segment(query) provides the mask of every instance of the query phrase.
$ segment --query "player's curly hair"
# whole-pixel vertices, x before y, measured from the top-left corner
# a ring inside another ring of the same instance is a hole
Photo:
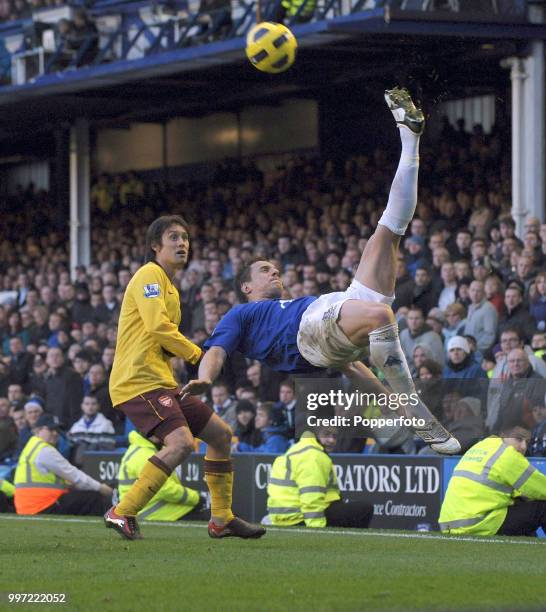
[[[145,252],[145,262],[155,261],[156,253],[151,246],[161,244],[161,239],[164,232],[172,225],[180,225],[186,229],[189,234],[189,224],[181,215],[165,215],[159,217],[152,222],[148,228],[146,233]]]

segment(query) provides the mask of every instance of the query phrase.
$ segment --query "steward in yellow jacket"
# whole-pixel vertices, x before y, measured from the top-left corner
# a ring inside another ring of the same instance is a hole
[[[8,498],[13,498],[15,490],[15,488],[13,484],[6,480],[0,479],[0,492],[1,492]]]
[[[111,500],[112,490],[108,485],[98,482],[68,462],[56,448],[59,437],[60,426],[51,415],[41,414],[33,428],[33,434],[25,446],[19,458],[14,477],[14,503],[17,514],[32,515],[40,513],[58,514],[101,515]]]
[[[13,512],[13,500],[15,488],[13,484],[6,480],[0,479],[0,512]]]
[[[161,488],[142,510],[138,513],[138,517],[146,520],[165,521],[176,521],[193,510],[200,503],[200,496],[197,491],[183,486],[174,470]],[[151,456],[156,455],[157,449],[152,442],[142,436],[136,431],[131,431],[129,436],[130,445],[122,459],[118,475],[119,494],[121,499],[140,474],[142,469]]]
[[[471,447],[459,461],[450,480],[440,514],[439,523],[442,531],[451,534],[468,534],[490,536],[495,534],[533,536],[539,527],[546,528],[546,476],[531,465],[524,455],[530,438],[529,432],[520,426],[503,433],[502,437],[490,436]]]
[[[303,433],[300,440],[283,455],[276,458],[273,464],[268,485],[268,512],[272,525],[289,526],[304,524],[308,527],[319,528],[330,526],[357,527],[368,527],[374,509],[369,503],[361,501],[342,502],[333,463],[327,451],[332,451],[336,444],[337,431],[330,427],[320,427],[315,434],[309,430]]]

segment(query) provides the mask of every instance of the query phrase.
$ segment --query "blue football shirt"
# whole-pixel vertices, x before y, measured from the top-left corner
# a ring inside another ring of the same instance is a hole
[[[307,308],[317,297],[310,296],[289,300],[263,300],[235,306],[226,313],[204,345],[205,350],[218,345],[229,355],[238,350],[246,357],[260,361],[277,371],[297,373],[310,372],[320,370],[302,358],[297,346],[297,334],[302,315]]]

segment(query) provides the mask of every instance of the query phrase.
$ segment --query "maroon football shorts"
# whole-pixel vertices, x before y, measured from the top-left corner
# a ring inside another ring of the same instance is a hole
[[[135,426],[137,430],[146,437],[155,436],[162,441],[169,433],[182,426],[187,426],[196,438],[207,424],[213,414],[213,410],[195,396],[186,396],[183,400],[179,394],[180,389],[170,389],[160,388],[139,395],[117,406]]]

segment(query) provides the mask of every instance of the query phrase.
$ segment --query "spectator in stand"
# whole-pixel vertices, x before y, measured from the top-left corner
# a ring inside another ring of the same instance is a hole
[[[11,416],[10,412],[14,409],[10,406],[10,403],[7,397],[0,397],[0,417],[9,416]]]
[[[83,398],[83,385],[81,377],[66,365],[64,355],[61,349],[57,347],[48,349],[46,360],[48,370],[46,374],[44,387],[45,391],[45,408],[48,413],[58,418],[59,422],[69,428],[79,416],[81,402]]]
[[[237,451],[242,452],[269,453],[274,453],[279,454],[285,452],[289,445],[288,439],[286,436],[286,426],[283,422],[279,414],[275,411],[273,402],[264,402],[257,407],[255,421],[255,427],[261,434],[261,443],[257,446],[252,446],[241,441],[237,446]]]
[[[533,256],[525,255],[523,254],[518,257],[516,265],[516,272],[510,280],[517,280],[523,286],[525,295],[527,294],[531,283],[535,277]]]
[[[113,450],[116,445],[114,425],[100,411],[100,407],[96,397],[87,394],[83,399],[81,407],[82,415],[80,419],[73,424],[68,433],[68,438],[75,446],[72,458],[73,463],[78,466],[81,466],[83,462],[83,452],[90,450]]]
[[[395,295],[395,300],[393,304],[393,309],[395,312],[401,307],[409,307],[412,305],[413,299],[414,282],[408,271],[404,258],[399,255],[397,262],[396,276]],[[324,292],[319,289],[317,294]]]
[[[103,349],[101,359],[102,363],[108,378],[112,368],[115,350],[114,347],[108,346]]]
[[[75,300],[71,308],[71,320],[81,326],[86,322],[95,320],[95,310],[90,302],[90,293],[87,284],[81,284],[76,288],[75,295]]]
[[[418,377],[419,370],[422,365],[427,361],[431,361],[431,352],[428,346],[421,344],[417,344],[414,349],[413,354],[413,358],[412,375]]]
[[[447,307],[455,302],[456,298],[457,281],[456,277],[454,264],[448,261],[442,264],[440,273],[442,284],[442,288],[438,300],[438,306],[441,310],[445,311]]]
[[[107,323],[116,322],[119,317],[120,309],[120,305],[117,299],[114,285],[108,284],[103,287],[102,292],[102,297],[103,301],[99,303],[99,305],[94,308],[94,314],[93,319],[100,323],[100,322]]]
[[[26,351],[22,339],[18,336],[13,336],[9,341],[10,358],[8,375],[10,380],[28,390],[28,385],[32,369],[32,365],[35,357],[30,353]]]
[[[543,400],[546,389],[546,380],[537,374],[531,367],[526,351],[520,348],[509,351],[507,360],[509,372],[508,378],[504,382],[501,389],[498,415],[492,412],[493,406],[488,406],[487,423],[491,423],[491,432],[497,433],[507,427],[522,426],[533,426],[534,424],[531,412],[533,406],[540,405]]]
[[[18,440],[18,430],[12,418],[6,415],[2,415],[0,418],[0,462],[4,462],[6,460],[10,461],[16,451]]]
[[[96,397],[91,395],[85,395],[82,402],[81,407],[82,417],[73,424],[69,431],[72,437],[76,434],[115,434],[112,422],[103,415],[100,411],[100,406]]]
[[[520,282],[512,281],[507,287],[504,300],[506,311],[505,315],[500,321],[498,327],[499,334],[507,328],[512,327],[520,329],[525,341],[530,341],[536,328],[535,321],[523,303],[523,290]]]
[[[87,376],[89,369],[91,366],[92,358],[91,354],[87,351],[83,350],[78,352],[74,357],[72,362],[73,370],[80,376],[82,384],[82,390],[85,395],[89,389],[89,382]]]
[[[10,314],[8,318],[8,323],[2,342],[2,350],[4,354],[10,355],[10,342],[13,337],[19,337],[25,347],[30,342],[30,335],[28,331],[22,328],[21,315],[16,311]]]
[[[426,358],[421,364],[417,371],[417,378],[415,381],[416,389],[425,404],[436,418],[442,419],[442,398],[444,394],[444,386],[442,378],[442,366],[434,361]]]
[[[405,245],[407,250],[406,261],[407,270],[412,278],[414,278],[418,267],[427,267],[429,264],[425,257],[425,240],[420,236],[414,236],[412,235],[406,240]]]
[[[12,406],[19,404],[24,400],[24,395],[22,385],[18,383],[13,383],[8,386],[7,393],[7,398]]]
[[[236,409],[237,403],[235,399],[230,395],[227,383],[220,381],[216,381],[211,389],[212,407],[215,413],[230,426],[232,430],[236,427],[237,423]]]
[[[455,303],[448,306],[445,311],[445,316],[448,324],[442,329],[442,335],[444,339],[444,343],[447,351],[447,344],[452,337],[463,335],[466,323],[466,309],[461,303]]]
[[[414,283],[413,298],[412,302],[415,307],[420,308],[423,313],[427,313],[438,304],[439,293],[433,286],[429,268],[428,267],[419,265],[416,269],[414,277]]]
[[[457,432],[455,434],[461,445],[463,453],[483,438],[485,434],[484,422],[481,413],[481,404],[480,400],[474,397],[464,397],[457,402],[454,407],[451,423],[451,430]]]
[[[421,309],[412,307],[408,312],[406,319],[407,328],[402,331],[400,335],[400,339],[401,345],[410,366],[413,367],[413,351],[417,345],[422,345],[428,348],[429,354],[432,359],[438,363],[443,363],[444,359],[443,343],[440,337],[436,332],[432,331],[426,323]]]
[[[500,340],[500,347],[502,352],[502,356],[496,355],[496,364],[492,378],[502,381],[508,377],[509,371],[507,360],[507,356],[510,351],[516,348],[521,348],[526,351],[531,367],[537,372],[539,376],[546,378],[546,363],[540,358],[536,356],[530,346],[524,344],[521,331],[516,327],[506,329],[501,333]]]
[[[465,333],[473,336],[476,340],[478,348],[482,352],[490,348],[494,343],[497,332],[497,323],[498,319],[496,309],[485,299],[484,284],[480,281],[473,281],[470,286],[469,291],[469,295],[471,302],[468,311],[465,327]]]
[[[88,394],[96,398],[99,404],[100,410],[103,415],[113,423],[117,433],[122,433],[124,429],[124,423],[125,419],[122,412],[113,408],[108,390],[108,386],[106,374],[104,367],[101,363],[95,363],[89,369],[87,377],[88,379]]]
[[[501,279],[495,274],[491,274],[485,279],[484,284],[485,297],[495,308],[499,318],[504,314],[504,288]]]
[[[259,446],[261,442],[261,432],[255,428],[255,423],[256,407],[252,402],[243,399],[238,401],[236,407],[236,416],[237,422],[233,430],[235,441],[232,450],[237,451],[237,445],[240,441],[253,447]]]
[[[471,260],[471,255],[470,248],[472,240],[472,233],[467,229],[461,229],[456,233],[455,246],[451,253],[453,260]]]
[[[429,312],[426,319],[426,322],[428,326],[442,338],[443,333],[443,329],[447,322],[444,313],[437,307],[433,307]]]
[[[23,408],[16,408],[11,411],[11,417],[13,420],[17,430],[18,436],[18,442],[19,440],[20,431],[24,430],[27,425],[27,422],[25,416],[25,412]]]
[[[536,329],[542,331],[546,331],[546,272],[541,272],[536,276],[535,283],[535,295],[530,302],[530,313],[534,320]]]
[[[459,336],[455,336],[449,340],[447,347],[447,352],[448,356],[442,374],[447,387],[451,392],[455,391],[478,398],[486,397],[486,386],[487,377],[470,346],[466,338]],[[484,379],[484,383],[479,381]]]
[[[274,407],[275,410],[280,412],[281,416],[287,427],[287,436],[292,440],[295,436],[296,412],[296,400],[294,383],[290,379],[286,379],[280,384],[279,393],[279,398]]]
[[[529,456],[540,457],[546,457],[546,409],[545,405],[546,401],[546,395],[543,401],[540,405],[533,406],[532,411],[532,416],[535,424],[532,430],[529,451]]]

